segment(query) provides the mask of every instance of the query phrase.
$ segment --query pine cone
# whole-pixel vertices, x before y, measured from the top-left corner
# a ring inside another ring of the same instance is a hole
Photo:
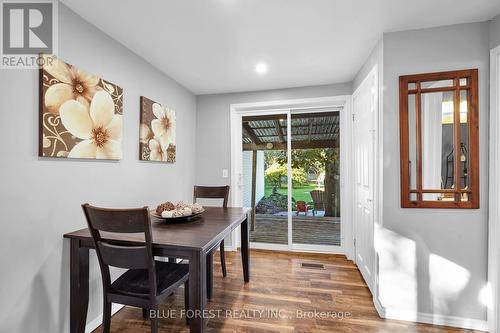
[[[172,203],[170,202],[166,202],[161,204],[157,207],[156,212],[159,215],[161,215],[163,211],[170,211],[175,209],[175,205]]]

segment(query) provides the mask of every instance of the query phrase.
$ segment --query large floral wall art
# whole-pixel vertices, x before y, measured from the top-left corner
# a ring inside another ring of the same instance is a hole
[[[123,96],[123,90],[118,86],[96,76],[79,69],[56,58],[44,56],[45,60],[40,69],[40,105],[39,156],[46,157],[118,160],[122,158]]]
[[[146,161],[175,162],[176,156],[176,115],[175,111],[159,104],[145,97],[141,96],[141,114],[140,137],[140,159]]]

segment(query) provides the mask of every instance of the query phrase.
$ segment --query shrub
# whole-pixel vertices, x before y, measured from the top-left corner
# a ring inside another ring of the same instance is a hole
[[[301,186],[307,184],[306,172],[305,171],[303,168],[293,168],[292,171],[292,185],[295,186]]]
[[[287,182],[287,166],[278,163],[274,163],[265,170],[265,180],[266,184],[270,184],[273,188],[277,189],[281,188],[282,184]],[[306,171],[302,168],[292,168],[292,186],[298,186],[307,184]]]
[[[281,188],[282,181],[286,182],[287,174],[287,166],[285,165],[281,165],[278,163],[272,163],[265,171],[265,182],[272,185],[274,189],[275,188]]]

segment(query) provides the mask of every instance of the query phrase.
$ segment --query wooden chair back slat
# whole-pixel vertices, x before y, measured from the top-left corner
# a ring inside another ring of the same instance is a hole
[[[226,185],[227,186],[194,186],[193,202],[196,202],[198,198],[211,199],[223,199],[223,208],[227,207],[228,201],[229,191],[230,187]]]
[[[310,194],[313,200],[314,209],[319,210],[324,209],[324,191],[318,190],[314,190],[310,192]]]
[[[87,213],[92,222],[92,227],[100,231],[120,233],[144,233],[146,230],[146,226],[149,216],[144,214],[144,209],[128,209],[124,210],[114,209],[110,209],[91,207],[93,208],[87,210]]]
[[[99,248],[103,262],[105,265],[127,269],[147,269],[149,264],[150,257],[149,259],[147,248],[146,246],[134,246],[136,247],[118,245],[110,244],[104,241],[100,241],[96,244]]]

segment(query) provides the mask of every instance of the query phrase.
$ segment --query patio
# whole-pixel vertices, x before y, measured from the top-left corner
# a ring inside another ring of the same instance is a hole
[[[340,218],[336,217],[325,217],[299,216],[293,215],[292,223],[293,233],[293,243],[323,245],[329,245],[340,246],[341,232]],[[250,241],[254,242],[278,244],[288,244],[288,237],[287,233],[288,229],[286,216],[263,214],[255,214],[255,226],[254,230],[250,232]]]

